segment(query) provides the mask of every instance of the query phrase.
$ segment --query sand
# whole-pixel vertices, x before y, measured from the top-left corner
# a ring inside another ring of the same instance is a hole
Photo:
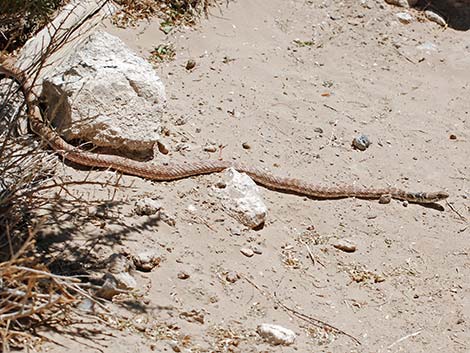
[[[98,200],[99,210],[83,217],[78,210],[65,219],[54,237],[48,238],[50,250],[61,250],[60,266],[76,266],[78,272],[96,270],[111,252],[134,254],[151,249],[162,255],[161,264],[150,272],[135,272],[139,294],[124,297],[106,305],[120,316],[120,331],[95,322],[65,328],[61,334],[44,333],[74,352],[362,352],[467,352],[470,348],[470,211],[470,159],[470,35],[426,21],[420,11],[406,10],[415,18],[408,26],[399,22],[395,15],[404,10],[379,1],[325,1],[239,0],[221,8],[195,27],[176,29],[167,36],[159,30],[158,19],[128,29],[107,28],[145,58],[160,43],[174,44],[176,59],[155,66],[166,86],[168,101],[162,120],[169,133],[162,141],[171,153],[160,159],[234,159],[257,165],[277,173],[303,178],[325,185],[350,184],[378,187],[395,186],[417,191],[446,190],[451,196],[441,207],[426,207],[394,201],[389,204],[357,199],[317,200],[260,188],[269,212],[265,226],[259,230],[248,230],[226,213],[211,190],[221,176],[205,175],[172,182],[152,182],[124,175],[119,189],[82,185],[72,190],[84,200]],[[295,344],[275,347],[262,341],[255,329],[262,323],[278,324],[297,333]],[[176,222],[173,227],[155,216],[137,216],[133,210],[135,201],[144,197],[158,198],[166,213]],[[77,180],[89,174],[93,180],[114,180],[115,173],[108,171],[86,171],[66,164],[62,171]],[[351,140],[364,133],[373,142],[365,152],[352,149]],[[358,249],[350,254],[333,247],[339,239],[349,239]],[[261,253],[247,258],[239,249],[254,248]],[[62,352],[65,348],[47,343],[48,352]],[[209,143],[218,147],[214,154],[203,150]],[[190,58],[197,64],[191,71],[184,68]],[[324,321],[342,332],[332,329],[313,319]],[[286,307],[304,315],[304,320]]]

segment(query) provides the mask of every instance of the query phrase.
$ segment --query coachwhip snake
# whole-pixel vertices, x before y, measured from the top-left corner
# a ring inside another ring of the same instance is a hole
[[[41,113],[35,101],[35,95],[31,84],[24,73],[19,71],[11,64],[4,62],[0,65],[0,76],[6,77],[16,81],[20,86],[27,104],[29,120],[32,131],[47,142],[53,149],[57,153],[66,159],[84,166],[108,168],[128,174],[159,181],[169,181],[197,175],[219,172],[232,166],[237,171],[246,173],[256,182],[268,188],[323,199],[352,197],[370,199],[388,199],[392,198],[420,204],[434,203],[447,198],[449,194],[443,191],[431,192],[411,192],[395,188],[363,188],[349,185],[343,186],[326,187],[302,180],[293,178],[275,176],[261,169],[236,162],[217,160],[192,161],[162,165],[157,165],[153,163],[138,161],[118,156],[94,153],[82,150],[66,142],[56,131],[43,121]]]

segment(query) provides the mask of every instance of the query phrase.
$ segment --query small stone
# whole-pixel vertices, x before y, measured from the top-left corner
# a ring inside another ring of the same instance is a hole
[[[263,226],[267,215],[267,208],[263,201],[258,187],[250,177],[244,173],[240,173],[233,168],[229,168],[224,171],[224,176],[226,187],[222,189],[212,189],[218,193],[216,195],[221,199],[224,210],[231,216],[247,227],[255,229]]]
[[[159,141],[157,141],[156,146],[159,152],[165,155],[167,155],[169,153],[169,149],[167,148],[163,142]]]
[[[458,139],[457,138],[457,136],[455,134],[451,134],[449,137],[449,139],[454,140]]]
[[[78,307],[80,310],[88,313],[92,313],[94,311],[94,307],[95,303],[91,300],[87,298],[85,298],[79,303]]]
[[[388,3],[392,5],[394,5],[407,8],[412,7],[419,1],[417,0],[384,0]]]
[[[257,327],[257,331],[260,336],[266,341],[271,344],[276,345],[289,345],[294,343],[296,335],[292,330],[285,328],[279,325],[269,324],[262,324]]]
[[[212,153],[217,151],[217,147],[214,145],[207,145],[202,149],[207,152],[212,152]]]
[[[240,228],[236,227],[231,227],[230,229],[230,233],[233,235],[239,236],[241,235],[241,231]]]
[[[392,198],[391,194],[384,194],[380,196],[379,201],[380,204],[389,204],[391,202]]]
[[[254,255],[254,251],[248,248],[242,248],[241,247],[240,252],[247,257],[252,257]]]
[[[354,243],[347,239],[339,239],[333,246],[338,249],[345,252],[351,253],[356,251],[356,246]]]
[[[161,203],[158,201],[147,197],[136,201],[134,209],[134,211],[137,215],[142,216],[148,216],[156,214],[162,207]]]
[[[245,143],[242,143],[242,147],[245,149],[251,149],[251,147],[247,142],[243,142]]]
[[[189,278],[190,276],[187,272],[183,271],[180,271],[177,275],[178,278],[184,280]]]
[[[149,252],[145,252],[139,253],[132,257],[134,264],[138,270],[148,272],[152,270],[152,269],[160,264],[161,260],[161,258],[159,254],[155,252],[147,251]]]
[[[436,23],[444,27],[447,26],[447,23],[444,18],[432,11],[428,10],[424,12],[427,19]]]
[[[402,204],[405,208],[406,207],[409,205],[409,202],[405,200],[405,202],[404,200]]]
[[[238,273],[233,271],[230,271],[226,276],[226,280],[231,283],[235,283],[240,277]]]
[[[366,135],[361,135],[356,137],[355,137],[352,142],[353,149],[354,148],[363,151],[365,151],[371,144],[370,140],[369,139]]]
[[[190,58],[187,62],[185,67],[187,71],[194,69],[196,65],[196,64],[195,60],[191,59]]]
[[[256,246],[253,246],[252,249],[255,254],[260,255],[262,254],[262,249]]]
[[[320,134],[324,132],[322,128],[318,127],[315,127],[313,131],[317,133],[321,133]]]
[[[400,22],[404,24],[408,24],[412,22],[414,18],[409,14],[405,12],[399,12],[401,13],[397,13],[396,16]]]
[[[169,344],[173,351],[177,353],[180,353],[181,352],[181,348],[178,346],[178,342],[176,341],[169,341]]]

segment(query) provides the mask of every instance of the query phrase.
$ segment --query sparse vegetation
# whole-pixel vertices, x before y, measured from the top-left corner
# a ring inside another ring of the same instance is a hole
[[[210,7],[216,5],[216,0],[139,0],[135,1],[131,0],[117,0],[116,2],[123,8],[114,18],[114,22],[118,25],[123,27],[127,26],[134,25],[140,20],[146,20],[158,15],[162,18],[161,29],[167,34],[176,25],[193,25],[199,16],[208,14]]]
[[[0,37],[0,51],[6,51],[10,52],[22,46],[24,42],[51,20],[56,10],[65,4],[68,0],[36,0],[32,1],[22,0],[2,0],[0,3],[0,31],[2,35]]]

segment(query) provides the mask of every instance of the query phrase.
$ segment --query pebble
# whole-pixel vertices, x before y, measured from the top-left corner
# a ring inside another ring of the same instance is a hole
[[[148,216],[156,214],[162,207],[161,203],[159,201],[151,199],[146,197],[135,202],[134,213],[140,216]]]
[[[387,204],[391,202],[392,198],[390,194],[384,194],[380,196],[379,201],[380,204]]]
[[[294,343],[296,335],[292,330],[285,328],[279,325],[269,324],[264,324],[258,325],[257,330],[258,334],[267,342],[274,345],[289,345]]]
[[[458,137],[454,134],[452,134],[448,137],[452,140],[456,140],[457,138]]]
[[[413,16],[405,12],[399,12],[401,13],[397,13],[396,16],[400,22],[404,24],[408,24],[412,22],[413,20]]]
[[[217,147],[214,145],[208,145],[204,147],[203,150],[207,152],[212,152],[212,153],[217,151]]]
[[[352,146],[357,149],[364,151],[371,145],[371,143],[369,139],[366,135],[362,135],[355,137],[352,142]]]
[[[224,209],[230,216],[234,218],[242,224],[252,229],[262,227],[265,221],[267,214],[267,208],[262,198],[258,187],[250,177],[244,173],[240,173],[232,168],[227,168],[223,174],[224,180],[226,187],[222,189],[214,189],[218,198],[222,201],[222,205]]]
[[[418,1],[419,0],[384,0],[389,4],[407,8],[410,7],[414,6]]]
[[[241,248],[240,251],[242,254],[248,257],[252,257],[254,255],[254,251],[248,248]]]
[[[447,26],[447,23],[444,18],[432,11],[428,10],[424,12],[427,19],[436,23],[444,27]]]
[[[240,277],[238,273],[233,271],[230,271],[226,276],[226,280],[231,283],[235,283]]]
[[[142,252],[137,254],[132,257],[134,264],[138,270],[148,272],[160,264],[161,260],[161,256],[156,252],[146,251],[148,252]]]
[[[186,64],[185,68],[187,69],[185,70],[190,70],[195,69],[193,68],[197,65],[196,64],[195,60],[191,59],[189,59]]]
[[[339,239],[333,246],[338,249],[345,252],[351,253],[356,251],[356,246],[354,243],[347,239]]]
[[[324,132],[322,128],[318,127],[315,127],[313,131],[317,133],[321,133],[320,134]]]
[[[231,227],[230,229],[230,233],[233,235],[239,236],[241,235],[241,231],[240,228],[236,227]]]
[[[253,246],[252,249],[255,254],[260,255],[262,254],[262,249],[256,246]]]
[[[245,143],[242,143],[242,147],[245,149],[251,149],[251,147],[247,142],[243,142]]]
[[[187,272],[183,271],[179,271],[181,272],[178,272],[177,277],[180,279],[184,280],[189,278],[190,276]]]

